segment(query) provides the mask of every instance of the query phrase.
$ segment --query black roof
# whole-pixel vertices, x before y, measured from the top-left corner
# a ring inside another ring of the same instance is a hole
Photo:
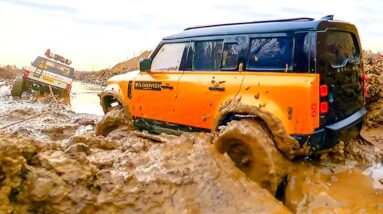
[[[164,40],[169,40],[189,38],[193,37],[216,36],[225,35],[246,34],[267,33],[290,32],[312,30],[323,30],[323,27],[337,23],[347,24],[344,22],[328,20],[324,19],[316,20],[309,18],[297,18],[295,19],[274,20],[268,21],[260,21],[239,23],[223,24],[218,25],[200,26],[188,28],[184,31],[180,33],[173,35],[165,37]]]

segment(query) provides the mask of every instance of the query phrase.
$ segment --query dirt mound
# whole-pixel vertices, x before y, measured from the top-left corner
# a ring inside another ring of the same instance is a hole
[[[142,58],[146,58],[150,55],[150,51],[145,51],[138,56],[123,62],[119,63],[110,69],[106,69],[94,72],[76,72],[75,77],[75,79],[83,82],[96,84],[101,85],[105,85],[106,81],[111,77],[115,75],[121,74],[139,69],[139,60]]]
[[[383,125],[383,61],[379,60],[374,60],[370,58],[366,58],[364,61],[364,69],[366,73],[367,77],[367,86],[366,105],[369,110],[369,112],[366,118],[365,122],[368,128],[376,128],[379,126]]]
[[[209,142],[211,137],[207,134],[189,135],[184,135],[179,138],[171,140],[165,144],[160,144],[136,137],[130,133],[126,134],[124,140],[115,141],[101,137],[85,136],[72,138],[63,146],[53,142],[42,142],[24,138],[11,140],[9,136],[3,136],[0,140],[0,161],[1,165],[0,176],[1,185],[0,192],[0,210],[16,213],[24,213],[29,212],[46,213],[114,213],[118,212],[133,213],[249,213],[290,213],[284,206],[265,190],[246,178],[228,159],[217,154]]]
[[[0,67],[0,79],[6,80],[9,79],[13,80],[15,78],[22,73],[22,70],[19,69],[13,66],[6,66],[4,67]]]

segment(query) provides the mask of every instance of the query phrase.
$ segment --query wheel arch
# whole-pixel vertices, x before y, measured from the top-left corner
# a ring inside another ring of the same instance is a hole
[[[127,105],[125,104],[123,100],[120,91],[121,93],[120,86],[117,84],[111,84],[106,87],[104,91],[99,94],[100,100],[100,104],[105,114],[107,113],[109,108],[115,103],[119,103],[117,104],[120,105],[126,110],[124,111],[128,111]]]
[[[301,155],[305,155],[309,153],[308,148],[301,148],[300,144],[293,137],[289,135],[280,119],[275,116],[271,113],[253,105],[250,105],[242,103],[240,97],[229,101],[223,104],[220,108],[219,114],[211,132],[215,133],[219,132],[226,124],[233,120],[250,119],[254,120],[258,120],[265,124],[274,138],[274,142],[276,146],[288,159],[292,159],[297,156]]]

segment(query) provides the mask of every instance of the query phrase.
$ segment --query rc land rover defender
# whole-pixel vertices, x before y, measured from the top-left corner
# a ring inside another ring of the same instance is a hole
[[[347,141],[358,134],[361,128],[361,120],[367,111],[364,107],[364,97],[366,93],[366,79],[361,58],[362,51],[357,30],[354,25],[346,22],[333,20],[331,15],[318,20],[307,18],[249,22],[192,27],[186,29],[181,33],[165,37],[147,59],[140,59],[140,71],[135,71],[113,77],[107,81],[107,87],[101,94],[101,105],[106,114],[96,129],[96,134],[104,136],[116,128],[121,120],[120,114],[131,120],[135,129],[159,133],[178,133],[188,131],[212,132],[215,137],[213,142],[218,151],[227,154],[246,175],[273,193],[277,192],[278,187],[287,173],[286,162],[298,156],[306,155],[333,147],[340,140]]]
[[[30,89],[33,89],[40,92],[48,92],[52,91],[52,93],[61,95],[68,96],[70,91],[74,73],[74,69],[70,67],[71,61],[57,54],[51,53],[49,48],[45,53],[45,57],[38,56],[33,63],[24,70],[23,75],[16,78],[13,85],[11,92],[12,96],[16,97],[20,97],[22,93]]]

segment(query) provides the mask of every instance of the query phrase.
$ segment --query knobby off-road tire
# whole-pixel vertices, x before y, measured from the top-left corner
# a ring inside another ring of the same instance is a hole
[[[279,184],[282,184],[290,168],[290,161],[283,156],[276,147],[269,131],[263,123],[252,120],[243,120],[239,121],[233,121],[228,124],[223,131],[219,133],[214,141],[215,146],[218,151],[222,153],[226,153],[241,171],[242,171],[251,179],[267,190],[269,190],[274,196],[278,188]]]
[[[120,108],[112,108],[106,113],[102,119],[97,125],[95,131],[96,136],[100,135],[105,136],[106,136],[111,132],[116,129],[122,126],[130,126],[129,115],[127,115],[126,111],[122,107]]]
[[[24,91],[25,85],[25,81],[23,77],[19,76],[15,78],[15,80],[12,87],[11,91],[11,95],[14,97],[21,97],[21,96]]]

